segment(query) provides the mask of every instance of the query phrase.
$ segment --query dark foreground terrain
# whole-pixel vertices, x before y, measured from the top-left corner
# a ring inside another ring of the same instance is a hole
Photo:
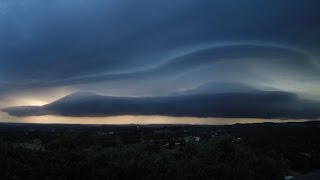
[[[261,124],[250,124],[225,126],[171,125],[123,125],[119,126],[59,125],[16,124],[8,123],[0,123],[0,173],[1,179],[116,179],[178,179],[249,180],[272,180],[283,179],[287,176],[296,176],[320,169],[320,122],[306,122],[305,123]]]

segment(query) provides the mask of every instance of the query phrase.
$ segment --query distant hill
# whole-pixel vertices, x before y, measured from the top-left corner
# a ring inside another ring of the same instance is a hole
[[[2,110],[14,116],[30,116],[51,115],[74,116],[78,117],[85,116],[100,116],[123,115],[159,115],[180,116],[203,117],[228,117],[251,118],[289,118],[296,119],[304,118],[311,119],[320,117],[320,103],[312,101],[302,100],[295,95],[290,93],[274,91],[253,91],[249,93],[240,92],[236,93],[206,94],[194,95],[164,96],[160,97],[121,97],[103,96],[95,93],[81,92],[71,94],[49,104],[42,106],[31,106],[11,107]]]

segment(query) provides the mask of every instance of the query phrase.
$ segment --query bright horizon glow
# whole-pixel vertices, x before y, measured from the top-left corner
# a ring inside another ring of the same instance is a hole
[[[305,122],[310,120],[296,120],[290,119],[286,120],[276,119],[270,119],[248,118],[209,118],[187,117],[182,117],[160,116],[155,116],[133,115],[122,115],[118,116],[98,117],[76,117],[54,116],[50,115],[46,116],[40,116],[20,117],[16,117],[5,115],[0,120],[0,122],[21,123],[28,123],[51,124],[90,124],[96,125],[100,124],[103,125],[107,125],[136,124],[179,124],[202,125],[230,125],[240,123],[240,124],[261,123],[269,122],[274,123],[299,122]]]

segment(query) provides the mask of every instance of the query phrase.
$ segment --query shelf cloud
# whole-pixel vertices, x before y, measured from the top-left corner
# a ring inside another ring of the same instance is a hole
[[[290,117],[286,115],[291,113],[293,118],[314,118],[317,104],[320,99],[320,22],[320,3],[316,1],[303,1],[299,0],[258,2],[254,0],[237,1],[233,0],[227,2],[207,0],[201,1],[186,0],[150,2],[146,0],[131,1],[127,0],[94,1],[74,0],[65,1],[61,0],[51,1],[32,0],[28,1],[10,0],[2,0],[0,6],[0,108],[29,105],[20,103],[19,98],[32,98],[36,101],[50,103],[56,99],[74,92],[85,91],[95,92],[106,96],[143,98],[178,97],[197,97],[210,95],[217,97],[224,94],[241,96],[241,104],[249,108],[252,104],[251,95],[256,96],[256,92],[263,97],[276,91],[296,97],[285,102],[280,102],[274,99],[266,104],[257,106],[266,108],[266,114],[258,113],[254,115],[247,113],[242,114],[233,110],[238,104],[230,100],[225,104],[209,104],[203,115],[215,116],[220,114],[217,109],[221,110],[221,116],[243,117],[250,116],[267,118],[278,117]],[[203,116],[191,110],[189,116]],[[221,108],[227,105],[233,108]],[[173,102],[166,100],[168,105]],[[290,107],[291,102],[296,107]],[[208,112],[214,106],[214,111]]]

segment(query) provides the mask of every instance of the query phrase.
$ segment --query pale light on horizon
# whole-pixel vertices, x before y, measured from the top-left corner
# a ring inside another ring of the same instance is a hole
[[[109,125],[116,124],[114,125],[129,124],[179,124],[202,125],[230,125],[240,123],[240,124],[257,123],[263,123],[268,122],[275,123],[298,122],[305,122],[310,120],[298,119],[290,119],[286,120],[278,119],[271,119],[249,118],[212,118],[184,117],[160,116],[151,115],[153,116],[137,115],[122,115],[118,116],[98,117],[76,117],[56,116],[50,115],[42,116],[16,117],[10,116],[5,113],[0,113],[0,122],[21,123],[28,123],[51,124],[94,124]]]

